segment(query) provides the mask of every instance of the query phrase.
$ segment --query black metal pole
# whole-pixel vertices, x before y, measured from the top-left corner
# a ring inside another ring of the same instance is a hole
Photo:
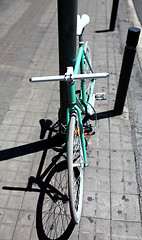
[[[128,88],[131,74],[134,60],[136,51],[136,47],[138,43],[140,33],[140,29],[138,28],[132,27],[128,29],[128,33],[126,43],[126,45],[123,58],[121,70],[117,91],[114,108],[114,113],[115,115],[119,115],[123,113],[123,110],[127,93]]]
[[[64,75],[66,71],[68,66],[74,66],[76,57],[76,37],[77,17],[77,0],[58,0],[58,29],[59,49],[59,73]],[[68,90],[67,85],[65,82],[61,82],[60,85],[60,103],[59,120],[64,124],[66,124],[66,110],[68,106]]]
[[[116,20],[118,8],[119,2],[119,0],[113,0],[112,10],[111,15],[110,24],[109,31],[114,31],[115,27]]]

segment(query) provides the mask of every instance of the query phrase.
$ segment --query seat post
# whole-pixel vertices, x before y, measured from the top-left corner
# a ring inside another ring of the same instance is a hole
[[[59,73],[60,75],[64,75],[68,66],[73,66],[74,68],[76,57],[76,38],[77,18],[77,0],[68,0],[70,1],[64,0],[58,0],[58,30],[59,50]],[[66,83],[64,82],[60,82],[60,104],[59,119],[65,126],[66,124],[66,111],[69,103],[68,102],[68,87]]]
[[[82,42],[83,42],[83,30],[80,36],[79,34],[79,43]]]

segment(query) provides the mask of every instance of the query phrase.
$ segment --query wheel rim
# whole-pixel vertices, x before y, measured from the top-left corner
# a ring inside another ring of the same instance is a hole
[[[70,133],[70,142],[71,140],[73,144],[70,150],[69,155],[69,160],[68,164],[69,170],[68,168],[69,176],[69,188],[70,204],[70,208],[73,221],[77,224],[79,222],[81,215],[82,206],[83,188],[83,172],[84,162],[82,148],[80,136],[80,131],[78,122],[76,117],[73,117],[72,122],[71,120],[72,128],[72,133]]]

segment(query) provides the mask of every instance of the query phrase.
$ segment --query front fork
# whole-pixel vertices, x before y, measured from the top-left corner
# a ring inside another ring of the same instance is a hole
[[[82,148],[84,160],[84,164],[86,168],[87,164],[87,156],[86,151],[84,134],[83,129],[83,124],[82,119],[81,112],[80,108],[76,105],[76,101],[77,101],[75,93],[75,84],[69,84],[69,89],[68,87],[69,93],[70,105],[67,109],[67,130],[66,134],[67,138],[67,154],[68,154],[68,150],[69,132],[69,128],[70,120],[72,112],[76,111],[76,112],[78,115],[79,124],[81,141]],[[83,51],[84,53],[83,44],[83,40],[82,35],[79,40],[79,52],[78,56],[74,70],[74,74],[78,73],[79,69],[80,66],[81,68],[81,73],[84,73],[85,69],[84,68],[84,56]],[[81,97],[84,103],[86,104],[86,97],[85,82],[83,81],[81,81],[81,90],[82,88],[81,95],[82,95]],[[67,157],[68,160],[68,155]]]
[[[73,111],[76,111],[78,115],[79,124],[80,132],[81,142],[83,154],[84,160],[84,164],[86,168],[87,164],[87,156],[86,151],[84,134],[83,130],[83,126],[81,112],[79,108],[77,108],[79,107],[75,105],[73,108],[72,110],[72,108],[68,108],[67,111],[67,134],[66,132],[67,136],[67,155],[68,153],[68,146],[69,134],[69,130],[70,118]],[[67,158],[68,160],[68,155]]]

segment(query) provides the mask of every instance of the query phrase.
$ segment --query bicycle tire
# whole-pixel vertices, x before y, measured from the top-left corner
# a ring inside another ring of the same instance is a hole
[[[92,69],[92,59],[90,47],[88,42],[89,41],[85,42],[84,49],[85,52],[91,67]],[[86,85],[86,92],[87,96],[89,96],[92,84],[92,80],[87,79],[85,83]],[[85,73],[88,74],[92,72],[88,64],[86,59],[84,59]]]
[[[80,220],[82,208],[83,194],[83,188],[84,162],[82,147],[80,133],[78,118],[78,114],[74,112],[71,116],[69,129],[69,133],[68,152],[68,183],[69,197],[70,209],[73,222],[77,225]]]
[[[69,209],[68,190],[68,179],[67,181],[68,176],[67,161],[65,160],[55,165],[48,175],[45,181],[42,188],[39,196],[37,205],[36,224],[38,238],[41,240],[62,240],[67,239],[70,235],[74,228],[71,217]],[[55,188],[51,188],[50,192],[48,192],[49,187],[48,189],[49,184],[53,186]],[[58,195],[59,190],[63,195],[63,197]],[[54,192],[54,189],[58,189],[58,193]]]
[[[91,132],[88,134],[91,135],[95,133],[95,132],[97,121],[97,117],[96,112],[93,105],[94,105],[94,99],[92,98],[93,101],[90,104],[89,99],[90,93],[94,83],[93,84],[93,79],[91,80],[87,79],[85,82],[86,86],[86,97],[88,108],[90,109],[89,112],[90,114],[91,112],[91,115],[89,119],[86,119],[87,123],[86,122],[86,127],[88,127],[88,126],[92,128]],[[88,41],[87,41],[84,46],[84,50],[86,54],[88,60],[91,67],[92,68],[92,60],[91,51]],[[92,69],[91,70],[86,59],[85,57],[84,62],[84,66],[86,75],[87,74],[92,73]]]

